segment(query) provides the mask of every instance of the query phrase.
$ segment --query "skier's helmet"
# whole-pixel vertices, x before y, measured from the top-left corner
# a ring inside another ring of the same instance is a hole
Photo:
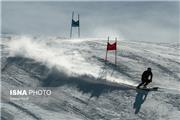
[[[150,66],[149,68],[147,68],[148,71],[152,71],[151,70]]]

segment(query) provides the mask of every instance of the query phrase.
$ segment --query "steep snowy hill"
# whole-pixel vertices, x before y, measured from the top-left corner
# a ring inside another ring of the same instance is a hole
[[[55,120],[67,120],[71,119],[76,120],[145,120],[178,120],[180,115],[180,72],[179,74],[180,64],[179,43],[174,43],[170,44],[164,43],[150,43],[140,42],[118,41],[117,66],[114,63],[114,52],[108,52],[108,62],[104,61],[106,45],[106,40],[96,39],[62,39],[54,37],[45,38],[41,37],[33,37],[12,36],[2,38],[1,48],[1,72],[2,76],[1,80],[2,90],[2,107],[1,111],[3,120]],[[22,89],[32,89],[47,88],[52,90],[52,96],[46,97],[38,96],[29,100],[15,100],[9,99],[9,89]],[[157,91],[150,91],[136,90],[135,87],[140,81],[142,72],[148,67],[151,67],[154,75],[153,82],[149,85],[159,87],[161,88]]]

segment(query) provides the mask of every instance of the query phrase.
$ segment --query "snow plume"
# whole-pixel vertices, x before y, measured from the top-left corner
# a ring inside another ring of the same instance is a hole
[[[57,65],[58,65],[58,63],[64,62],[64,64],[68,64],[66,60],[65,61],[65,57],[57,58],[57,54],[55,53],[46,46],[46,44],[41,41],[37,40],[34,40],[33,42],[32,38],[24,36],[23,37],[19,37],[21,38],[14,39],[8,43],[10,54],[10,56],[20,56],[24,57],[31,58],[39,62],[41,62],[47,65],[51,68],[52,66]],[[62,51],[60,51],[58,52],[62,53]]]
[[[97,51],[93,51],[88,45],[84,45],[88,43],[83,40],[79,40],[78,42],[73,42],[75,41],[67,39],[49,38],[35,38],[24,36],[20,36],[22,37],[13,38],[12,40],[8,42],[8,46],[10,54],[9,55],[10,57],[14,57],[19,56],[32,59],[45,65],[49,68],[51,69],[51,68],[55,67],[60,71],[70,76],[79,76],[86,75],[91,76],[98,79],[100,76],[100,74],[103,70],[103,66],[105,65],[101,62],[99,64],[97,60],[91,60],[94,58],[92,57],[96,52]],[[119,76],[112,76],[110,72],[109,73],[107,72],[107,74],[101,79],[105,79],[108,81],[122,83],[131,85],[135,84],[130,81],[124,79],[126,78]],[[108,71],[108,69],[114,69],[109,67],[106,71]],[[92,42],[95,43],[96,45],[96,42]],[[99,54],[102,54],[102,50],[101,53]]]
[[[21,56],[33,59],[46,65],[50,68],[54,67],[55,66],[60,69],[65,71],[69,74],[75,73],[82,74],[90,74],[95,75],[93,71],[96,68],[90,64],[84,61],[86,60],[77,52],[79,51],[70,51],[72,52],[70,55],[66,53],[61,46],[56,45],[56,47],[52,47],[47,44],[54,41],[49,41],[37,39],[33,39],[30,37],[28,37],[24,36],[19,38],[11,40],[8,44],[10,53],[10,56]]]

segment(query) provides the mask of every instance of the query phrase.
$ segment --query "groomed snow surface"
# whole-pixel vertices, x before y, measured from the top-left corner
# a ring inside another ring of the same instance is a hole
[[[16,36],[7,36],[1,38],[1,84],[2,88],[1,107],[1,119],[4,120],[180,120],[180,114],[180,52],[179,43],[154,43],[140,42],[118,41],[117,66],[114,63],[114,51],[108,52],[108,62],[105,62],[104,57],[105,59],[106,40],[98,39],[92,39],[88,38],[84,39],[65,39],[57,37],[38,37]],[[43,88],[52,90],[52,95],[48,97],[38,96],[32,100],[9,100],[9,89],[19,89],[21,88],[28,89],[36,89]],[[135,89],[135,86],[140,83],[141,75],[146,68],[151,66],[153,74],[153,82],[148,86],[159,87],[159,91],[145,91]]]

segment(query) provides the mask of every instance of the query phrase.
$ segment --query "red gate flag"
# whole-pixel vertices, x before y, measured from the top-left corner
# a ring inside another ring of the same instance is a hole
[[[116,44],[116,42],[112,44],[111,45],[108,41],[107,46],[107,50],[116,50],[117,49]]]
[[[117,38],[115,38],[115,42],[111,44],[110,42],[109,44],[109,36],[108,38],[107,44],[106,53],[105,59],[107,62],[107,57],[108,51],[113,50],[115,51],[115,65],[117,62]]]

